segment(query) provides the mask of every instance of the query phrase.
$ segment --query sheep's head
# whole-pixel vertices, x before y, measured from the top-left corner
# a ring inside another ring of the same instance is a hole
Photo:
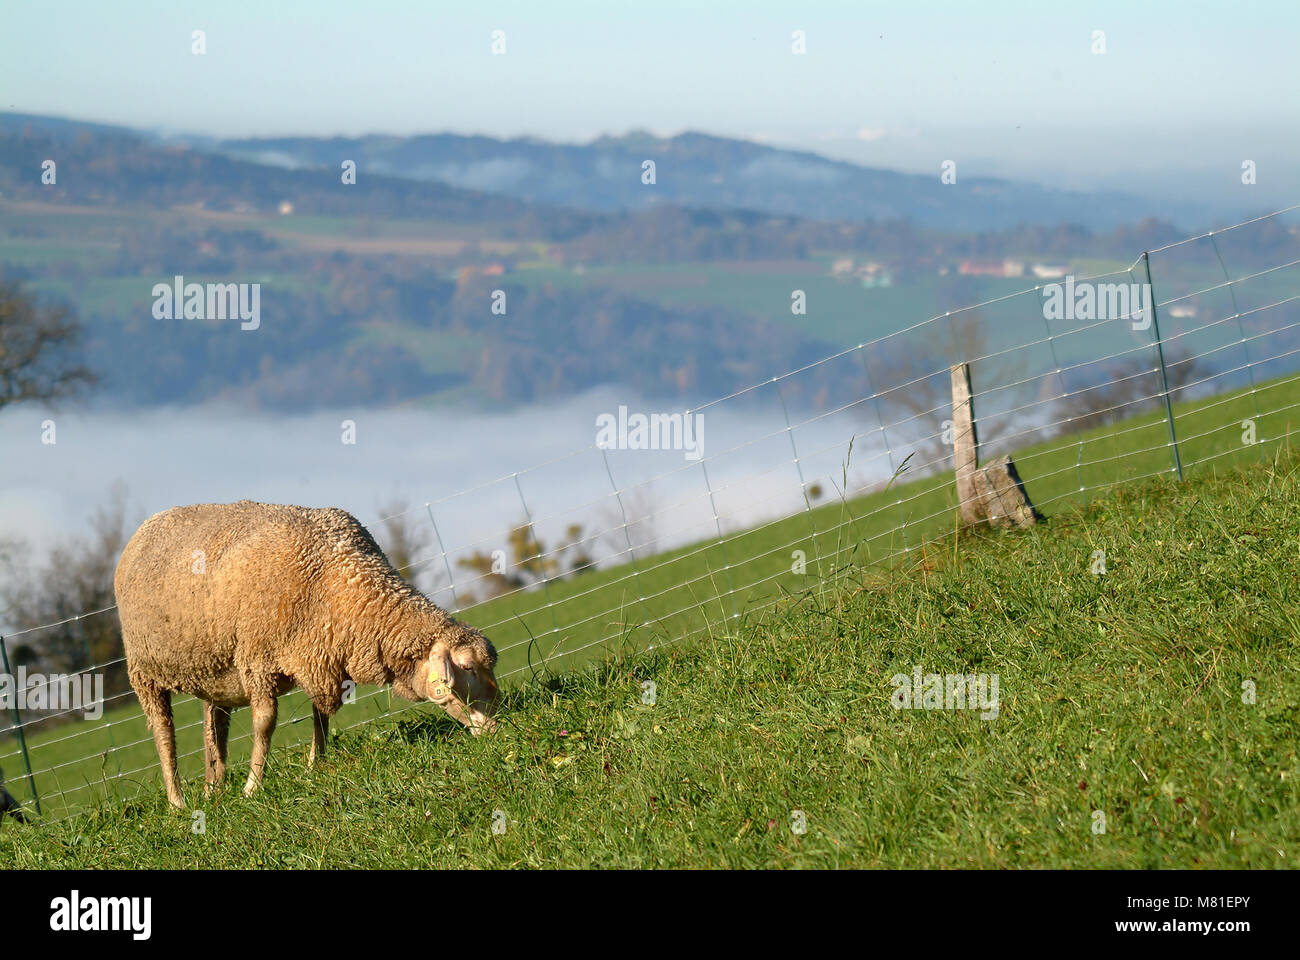
[[[428,657],[416,672],[415,681],[416,690],[429,700],[437,704],[477,735],[495,729],[494,714],[499,694],[494,674],[497,655],[494,646],[478,630],[458,625],[453,642],[441,639],[435,642]]]

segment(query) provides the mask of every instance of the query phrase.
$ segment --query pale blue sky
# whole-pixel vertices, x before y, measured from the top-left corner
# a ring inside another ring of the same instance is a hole
[[[809,149],[874,165],[931,170],[937,156],[960,156],[987,173],[1027,176],[1064,185],[1092,178],[1157,178],[1169,169],[1296,157],[1300,114],[1295,45],[1300,33],[1300,5],[1291,0],[1062,3],[1056,0],[1017,2],[641,2],[558,0],[444,2],[245,0],[159,2],[84,0],[7,0],[0,33],[0,108],[215,135],[408,133],[446,130],[573,141],[642,127],[664,135],[691,129]],[[189,34],[198,27],[207,32],[207,55],[191,55]],[[791,31],[807,33],[807,55],[791,55]],[[490,34],[506,30],[507,54],[492,56]],[[1093,29],[1106,31],[1106,55],[1091,53]]]

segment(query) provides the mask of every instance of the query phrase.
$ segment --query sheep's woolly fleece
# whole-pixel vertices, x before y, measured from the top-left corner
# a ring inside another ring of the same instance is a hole
[[[492,669],[496,652],[479,631],[459,623],[397,575],[367,530],[347,512],[243,501],[232,504],[207,504],[173,508],[147,519],[126,546],[117,570],[115,586],[131,678],[165,690],[186,692],[219,705],[234,706],[276,696],[297,682],[324,714],[333,714],[341,702],[343,679],[361,684],[394,684],[399,695],[422,700],[411,686],[410,675],[438,642]]]

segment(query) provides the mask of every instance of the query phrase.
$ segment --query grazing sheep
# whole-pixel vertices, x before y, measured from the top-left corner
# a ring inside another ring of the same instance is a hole
[[[3,770],[0,770],[0,824],[6,815],[10,816],[20,823],[26,823],[27,819],[20,804],[5,788]]]
[[[497,651],[479,631],[458,622],[398,576],[364,526],[343,510],[244,502],[176,507],[150,517],[129,540],[116,569],[115,586],[130,680],[153,730],[169,800],[176,808],[185,806],[177,772],[171,693],[185,692],[203,700],[207,790],[224,778],[231,710],[249,704],[253,719],[253,747],[246,796],[260,785],[276,719],[277,696],[300,685],[313,703],[313,738],[309,764],[325,751],[329,718],[341,706],[345,684],[391,684],[397,694],[409,700],[432,700],[475,733],[491,729],[497,694],[494,672]]]

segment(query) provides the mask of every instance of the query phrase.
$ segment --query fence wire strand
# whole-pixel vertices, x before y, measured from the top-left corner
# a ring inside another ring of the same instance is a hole
[[[1075,279],[1074,285],[1134,276],[1139,264],[1209,239],[1221,280],[1193,283],[1197,261],[1153,270],[1172,294],[1149,305],[1164,326],[1158,340],[1130,322],[1141,313],[1080,320],[1055,331],[1040,298],[1048,284],[1002,295],[903,327],[686,410],[683,416],[713,413],[772,390],[783,416],[771,426],[633,482],[619,483],[607,449],[596,443],[379,517],[382,524],[426,514],[435,536],[432,552],[410,559],[399,571],[411,577],[446,575],[431,593],[450,592],[452,611],[499,640],[503,684],[539,668],[517,656],[544,638],[543,667],[576,666],[621,642],[646,651],[723,630],[771,610],[783,597],[829,586],[849,569],[896,566],[951,533],[956,497],[950,475],[954,456],[945,438],[949,366],[958,361],[988,381],[971,390],[984,452],[1011,451],[1040,509],[1063,505],[1119,485],[1172,476],[1166,450],[1182,447],[1186,469],[1242,453],[1225,433],[1257,420],[1261,456],[1292,436],[1276,422],[1300,404],[1260,402],[1298,382],[1300,280],[1287,273],[1300,258],[1231,273],[1217,241],[1225,235],[1299,209],[1300,204],[1152,249],[1126,268]],[[140,776],[158,768],[146,755],[153,743],[129,688],[96,700],[98,721],[72,726],[83,707],[59,707],[0,728],[0,735],[22,738],[33,755],[22,770],[35,798],[59,802],[60,819],[144,785]],[[994,329],[981,310],[1036,299],[1019,343],[960,352],[954,318],[973,321],[977,338]],[[525,526],[533,532],[534,556],[521,557],[537,575],[512,581],[462,564]],[[434,516],[461,518],[473,499],[512,486],[525,520],[503,530],[499,520],[471,517],[476,529],[448,538]],[[584,456],[609,490],[568,504],[535,496],[548,468],[577,465]],[[832,382],[839,361],[858,365],[863,389],[810,407],[800,390]],[[2,634],[39,653],[41,635],[114,613],[112,605]],[[390,690],[359,691],[347,708],[375,710],[343,729],[401,716],[415,704],[392,708]],[[920,356],[922,372],[898,361],[917,337],[952,341],[952,356]],[[47,671],[32,689],[124,667],[125,655],[73,670]],[[578,540],[544,545],[541,530],[585,517]],[[563,568],[566,553],[577,547],[595,558],[586,584]],[[1224,290],[1232,311],[1189,324],[1203,302]],[[669,502],[639,511],[628,508],[632,498],[652,495],[656,485],[674,488]],[[793,581],[789,557],[803,551],[820,574]],[[291,697],[281,727],[309,720],[309,703]],[[1181,426],[1176,440],[1161,433],[1176,396]],[[1270,301],[1241,310],[1238,298],[1258,285]],[[589,518],[610,503],[618,506],[607,525],[596,528]],[[176,695],[173,709],[193,711],[196,698]],[[892,384],[873,377],[872,362],[900,379]],[[203,726],[201,719],[177,723],[178,735]],[[783,454],[763,456],[768,442],[784,443]],[[252,733],[231,731],[231,745],[248,741]],[[1252,404],[1246,417],[1232,412],[1246,398]],[[837,495],[814,504],[829,485]],[[109,739],[95,750],[92,735]]]

